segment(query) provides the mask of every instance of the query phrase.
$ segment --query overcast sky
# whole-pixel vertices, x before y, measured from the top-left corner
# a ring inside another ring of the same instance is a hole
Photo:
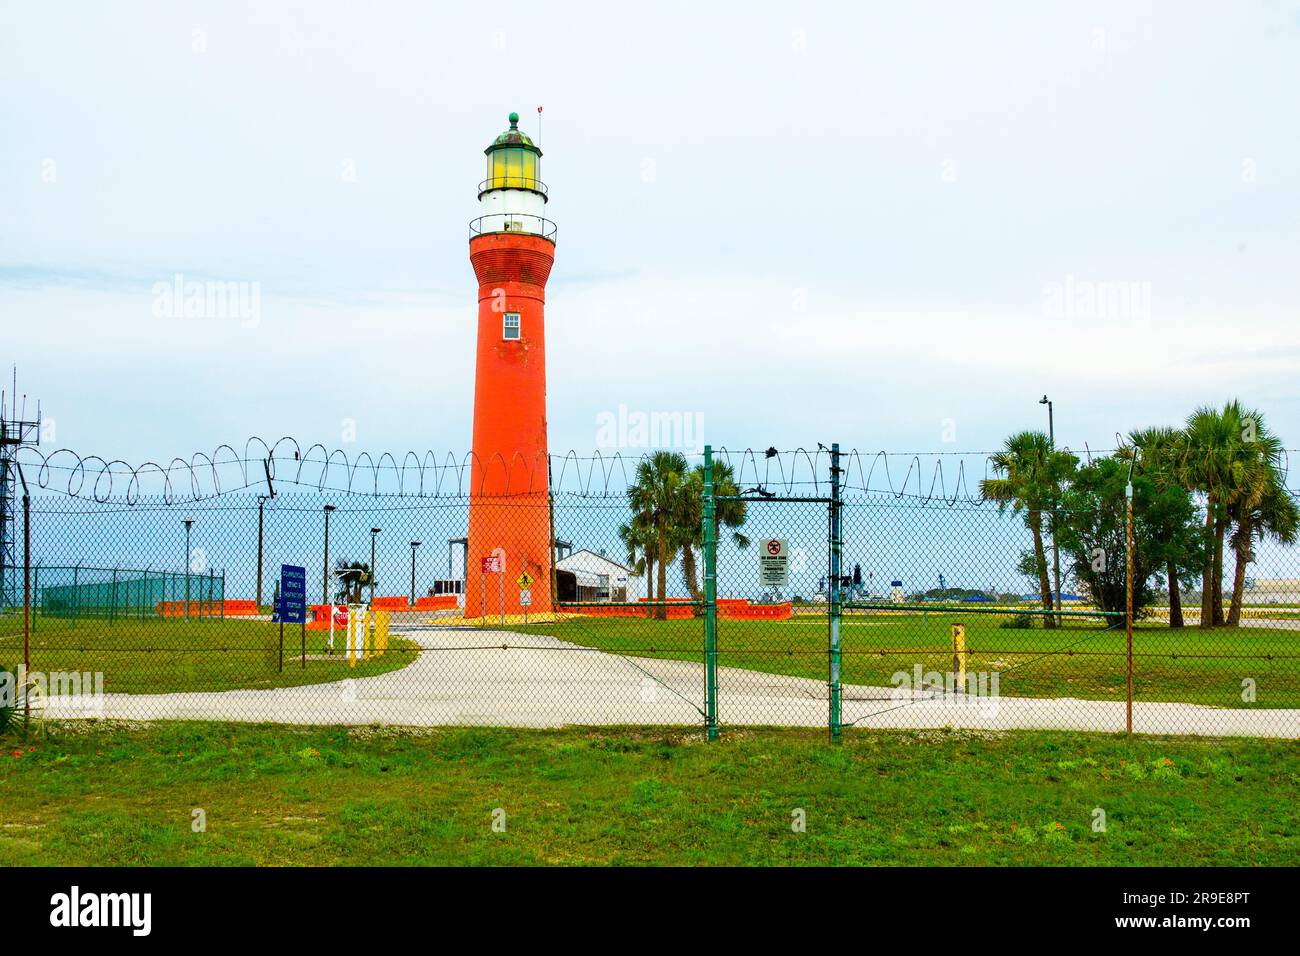
[[[0,300],[8,361],[54,422],[53,446],[139,462],[284,434],[357,452],[469,448],[476,290],[466,243],[486,147],[514,109],[541,143],[559,241],[546,305],[551,450],[596,448],[601,413],[679,411],[700,416],[703,439],[720,446],[844,446],[902,451],[986,450],[1020,427],[1046,426],[1041,394],[1054,398],[1059,441],[1107,448],[1118,430],[1181,420],[1195,405],[1235,397],[1259,407],[1290,448],[1300,447],[1296,360],[1300,353],[1300,3],[812,3],[611,5],[363,3],[5,3],[0,10]],[[257,319],[158,317],[155,285],[179,274],[190,280],[252,283],[259,296]]]

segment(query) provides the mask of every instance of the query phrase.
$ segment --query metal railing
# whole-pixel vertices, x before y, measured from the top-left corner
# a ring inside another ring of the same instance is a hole
[[[497,213],[477,217],[469,222],[469,238],[472,239],[480,235],[514,233],[539,236],[554,243],[557,232],[557,226],[553,221],[536,215],[512,213]]]

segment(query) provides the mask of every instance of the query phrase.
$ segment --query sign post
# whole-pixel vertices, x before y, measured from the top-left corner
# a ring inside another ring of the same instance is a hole
[[[481,597],[483,620],[486,621],[486,575],[495,574],[499,576],[500,603],[501,623],[504,624],[504,561],[499,551],[495,551],[481,559],[481,572],[482,576]]]
[[[524,569],[516,579],[516,582],[520,590],[519,604],[523,610],[524,622],[526,625],[528,621],[528,608],[531,604],[531,594],[530,587],[533,582],[533,578],[526,569],[526,556],[524,562]]]

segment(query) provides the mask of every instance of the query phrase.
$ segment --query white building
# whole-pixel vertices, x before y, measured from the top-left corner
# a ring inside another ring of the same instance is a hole
[[[1272,578],[1262,578],[1254,579],[1248,578],[1243,589],[1243,604],[1300,604],[1300,579]],[[1224,586],[1225,594],[1231,594],[1231,579],[1227,579]],[[1228,600],[1225,595],[1225,605]]]
[[[626,566],[603,555],[584,549],[572,553],[556,562],[557,572],[566,571],[574,574],[577,585],[577,602],[635,602],[645,595],[643,577],[634,574]]]

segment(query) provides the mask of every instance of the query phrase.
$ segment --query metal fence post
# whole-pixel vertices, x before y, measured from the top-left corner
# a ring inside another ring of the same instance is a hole
[[[23,487],[24,579],[24,646],[23,650],[24,664],[23,682],[30,681],[31,662],[30,657],[31,601],[31,569],[30,496],[20,467],[19,472]],[[24,698],[24,734],[30,723],[30,694],[27,688],[20,688]]]
[[[1133,550],[1133,502],[1132,463],[1130,463],[1130,473],[1126,488],[1126,633],[1127,655],[1126,680],[1126,733],[1132,735],[1133,679],[1133,575],[1134,571]]]
[[[829,643],[829,727],[831,740],[837,742],[841,739],[842,725],[841,653],[840,632],[842,609],[841,602],[842,522],[840,480],[840,449],[838,443],[832,443],[831,450],[830,483],[831,487],[830,518],[830,590]]]
[[[710,444],[704,447],[703,529],[704,553],[704,601],[706,701],[706,727],[708,740],[716,740],[718,736],[718,709],[716,569],[716,531],[712,449]]]

